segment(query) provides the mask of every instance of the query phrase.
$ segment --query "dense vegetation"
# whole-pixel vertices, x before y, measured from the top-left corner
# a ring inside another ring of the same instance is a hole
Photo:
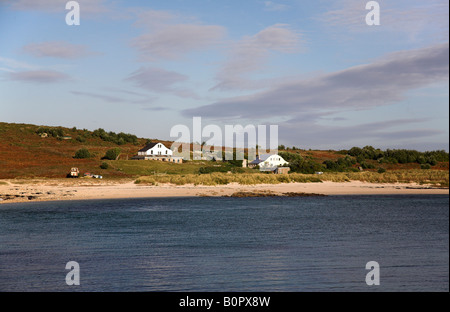
[[[49,137],[53,137],[58,138],[64,137],[64,131],[62,128],[58,127],[39,127],[36,131],[37,134],[41,135],[46,133]]]
[[[113,143],[119,145],[123,145],[129,143],[134,144],[138,144],[138,139],[136,135],[128,134],[121,132],[117,134],[117,133],[111,131],[107,133],[104,129],[100,128],[91,132],[86,129],[79,130],[75,127],[69,130],[65,130],[68,132],[77,133],[77,135],[75,138],[78,142],[83,143],[89,138],[99,138],[104,141]],[[36,131],[37,134],[41,135],[45,133],[50,137],[61,138],[65,136],[64,128],[60,127],[39,127]]]
[[[213,164],[212,166],[210,165],[206,167],[203,167],[199,168],[199,173],[202,174],[208,174],[216,172],[220,172],[225,173],[229,172],[236,173],[241,173],[245,171],[242,167],[242,160],[228,160],[230,161],[225,161],[219,162],[213,161],[209,164]]]
[[[74,156],[75,159],[86,159],[91,157],[91,153],[86,148],[82,148],[77,151],[76,152]]]
[[[363,169],[378,169],[378,173],[383,173],[387,170],[379,166],[386,164],[419,164],[421,169],[430,169],[435,166],[440,162],[449,162],[449,153],[442,151],[434,151],[420,152],[415,150],[397,149],[393,150],[389,149],[385,151],[369,146],[362,148],[354,147],[347,151],[345,150],[337,153],[346,156],[335,159],[329,159],[319,162],[311,157],[307,156],[303,157],[297,153],[285,151],[278,152],[285,160],[289,162],[289,166],[292,172],[299,173],[309,174],[317,172],[354,172],[359,171],[359,168]]]
[[[304,158],[297,153],[283,152],[279,152],[279,155],[288,162],[289,162],[289,166],[292,172],[299,173],[312,174],[316,172],[322,171],[326,170],[324,166],[311,158],[311,157],[307,156]]]
[[[421,152],[414,150],[398,149],[382,151],[371,146],[367,146],[363,148],[353,147],[348,151],[348,155],[356,157],[357,162],[361,163],[365,160],[375,160],[379,163],[405,164],[409,163],[428,164],[434,167],[439,162],[449,162],[449,153],[442,150],[440,151],[433,151]]]
[[[110,160],[117,160],[119,158],[121,151],[121,149],[119,148],[112,148],[114,149],[110,149],[106,152],[104,157],[103,158],[103,159]]]
[[[111,131],[107,133],[104,129],[100,128],[98,129],[93,131],[92,134],[93,137],[97,137],[103,140],[103,141],[110,142],[114,143],[118,145],[123,145],[128,143],[137,144],[138,144],[138,140],[137,136],[130,134],[128,134],[121,132],[117,134],[116,133]]]

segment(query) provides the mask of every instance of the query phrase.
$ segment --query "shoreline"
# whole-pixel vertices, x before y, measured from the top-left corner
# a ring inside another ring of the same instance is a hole
[[[220,186],[184,185],[180,186],[164,184],[156,186],[136,184],[132,181],[72,180],[50,180],[2,180],[0,184],[0,204],[30,202],[79,200],[114,199],[143,198],[220,197],[229,197],[239,193],[246,193],[269,194],[273,196],[285,196],[285,194],[298,194],[303,196],[314,195],[401,195],[424,194],[449,195],[449,189],[411,183],[370,183],[358,181],[344,182],[300,183],[241,185],[234,183]]]

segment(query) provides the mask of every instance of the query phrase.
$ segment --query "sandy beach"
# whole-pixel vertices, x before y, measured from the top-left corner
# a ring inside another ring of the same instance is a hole
[[[238,192],[264,192],[279,196],[288,193],[299,193],[329,195],[372,195],[405,194],[449,194],[449,188],[438,188],[425,185],[396,183],[394,184],[368,183],[357,181],[339,183],[335,182],[311,183],[270,184],[258,185],[243,185],[233,184],[218,186],[203,186],[185,185],[181,186],[169,185],[152,186],[135,184],[134,181],[114,181],[116,182],[97,180],[2,180],[0,184],[0,204],[20,202],[67,200],[119,199],[132,198],[173,197],[197,197],[214,196],[219,197],[230,196]]]

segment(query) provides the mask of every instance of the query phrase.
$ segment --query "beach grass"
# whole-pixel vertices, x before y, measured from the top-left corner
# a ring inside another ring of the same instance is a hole
[[[321,180],[323,181],[342,182],[357,181],[373,183],[406,183],[429,184],[437,186],[448,187],[449,185],[449,172],[442,170],[394,170],[381,173],[371,171],[359,172],[333,173],[325,173],[321,176]]]
[[[237,183],[243,185],[272,184],[291,183],[318,183],[326,181],[335,182],[342,182],[359,181],[373,183],[406,183],[429,184],[433,186],[449,187],[449,172],[440,170],[400,170],[382,173],[370,172],[323,173],[323,175],[317,175],[294,173],[287,175],[279,175],[259,173],[222,173],[200,174],[177,174],[155,175],[142,176],[135,181],[136,184],[145,184],[154,185],[165,184],[184,185],[188,184],[199,185],[226,185],[232,183]]]
[[[232,183],[237,183],[243,185],[270,184],[276,184],[296,182],[309,183],[313,182],[320,183],[321,181],[317,176],[296,174],[290,175],[276,175],[257,173],[248,174],[246,173],[238,173],[234,174],[228,173],[213,173],[209,174],[164,175],[144,176],[136,180],[135,184],[148,184],[155,185],[168,183],[178,185],[192,184],[195,185],[226,185]]]

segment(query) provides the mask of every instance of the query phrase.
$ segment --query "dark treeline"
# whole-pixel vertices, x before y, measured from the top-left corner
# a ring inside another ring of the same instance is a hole
[[[379,165],[384,164],[399,164],[416,163],[420,164],[422,169],[429,169],[434,166],[439,162],[449,162],[449,154],[445,151],[433,151],[421,152],[414,150],[399,149],[393,150],[389,149],[385,151],[369,146],[362,148],[354,147],[349,150],[340,151],[339,153],[347,156],[334,160],[327,160],[321,163],[315,161],[312,157],[308,156],[303,157],[297,153],[285,152],[278,153],[288,162],[292,172],[311,174],[317,172],[339,172],[360,171],[355,165],[363,169],[376,169],[377,167],[372,161],[376,161]],[[379,168],[380,173],[386,170]]]
[[[395,150],[388,149],[385,151],[369,146],[363,147],[365,148],[354,147],[347,151],[347,154],[356,158],[357,162],[361,163],[365,160],[375,160],[381,163],[404,164],[410,163],[427,164],[434,166],[439,162],[449,162],[449,153],[443,150],[435,151],[420,152],[415,150],[399,149],[393,149]]]
[[[76,140],[82,143],[86,142],[86,138],[99,138],[104,141],[114,143],[118,145],[123,145],[129,143],[134,144],[138,144],[138,139],[136,135],[128,134],[122,132],[118,133],[112,132],[113,131],[107,132],[101,128],[97,129],[92,132],[86,129],[78,130],[74,126],[69,132],[74,132],[79,135],[77,135]],[[66,136],[63,128],[59,127],[39,127],[35,133],[40,134],[47,133],[48,136],[59,138]]]
[[[64,132],[62,128],[58,127],[59,128],[51,127],[39,127],[36,131],[36,133],[40,135],[45,133],[49,136],[59,138],[57,137],[62,137],[64,136]]]
[[[138,139],[136,135],[128,134],[121,132],[117,134],[114,132],[106,132],[104,129],[100,128],[98,129],[93,131],[92,134],[93,137],[97,137],[103,140],[103,141],[110,142],[114,143],[118,145],[122,145],[128,143],[136,144],[138,143]]]

